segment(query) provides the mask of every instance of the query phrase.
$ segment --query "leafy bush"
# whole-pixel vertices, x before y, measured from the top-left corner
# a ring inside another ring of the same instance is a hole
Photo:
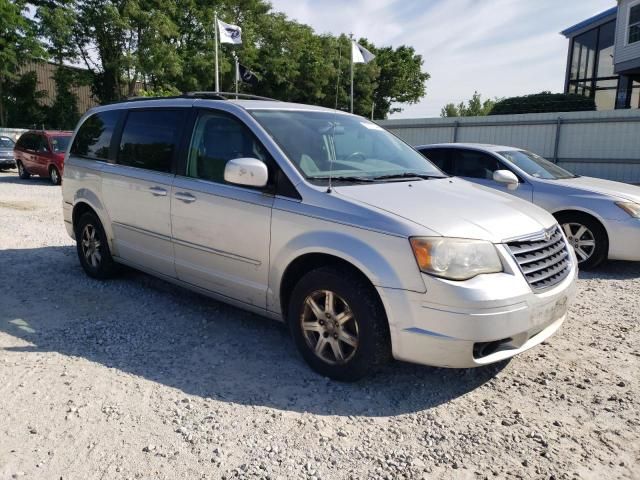
[[[489,115],[519,114],[532,113],[557,112],[582,111],[595,111],[596,107],[594,99],[574,94],[566,94],[546,92],[542,93],[503,99],[494,105]]]

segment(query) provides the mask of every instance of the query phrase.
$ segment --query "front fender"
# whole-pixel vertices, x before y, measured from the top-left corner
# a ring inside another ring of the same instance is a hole
[[[310,253],[331,255],[349,263],[362,272],[374,286],[424,292],[426,291],[424,282],[418,268],[407,238],[386,234],[286,212],[274,211],[272,222],[271,265],[269,277],[268,308],[273,311],[280,312],[280,289],[283,276],[288,266],[299,257]]]

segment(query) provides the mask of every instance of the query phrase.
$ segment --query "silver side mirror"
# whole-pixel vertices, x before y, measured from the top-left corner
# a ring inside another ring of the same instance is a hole
[[[519,185],[519,181],[517,177],[514,173],[509,170],[496,170],[493,174],[493,180],[498,183],[505,184],[509,190],[516,190]]]
[[[268,179],[268,170],[266,164],[261,160],[254,158],[236,158],[228,161],[225,166],[224,173],[224,180],[230,183],[244,186],[257,187],[263,187],[267,185]]]

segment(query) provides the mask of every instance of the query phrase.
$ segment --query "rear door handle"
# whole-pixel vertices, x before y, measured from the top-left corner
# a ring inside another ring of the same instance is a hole
[[[176,192],[174,196],[175,196],[175,198],[185,203],[192,203],[196,201],[196,197],[189,193],[185,192]]]
[[[168,193],[166,189],[159,187],[155,186],[149,188],[149,192],[154,196],[159,197],[163,196],[167,196],[167,192]]]

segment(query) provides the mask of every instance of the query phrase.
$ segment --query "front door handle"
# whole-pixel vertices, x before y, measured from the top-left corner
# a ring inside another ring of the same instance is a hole
[[[185,192],[176,192],[174,196],[175,196],[175,198],[185,203],[192,203],[196,201],[196,197],[189,193]]]
[[[160,197],[163,196],[167,196],[167,190],[163,188],[155,186],[148,189],[150,193],[154,196]]]

